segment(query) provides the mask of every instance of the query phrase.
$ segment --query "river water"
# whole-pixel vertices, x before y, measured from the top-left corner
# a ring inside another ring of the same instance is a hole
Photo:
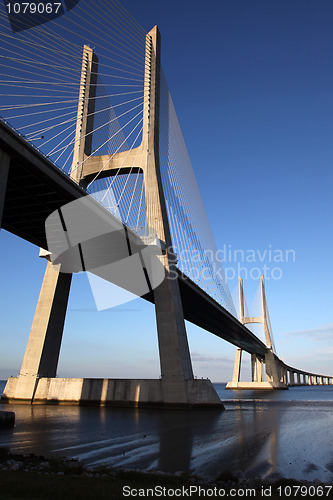
[[[172,472],[187,471],[213,477],[226,470],[241,471],[248,477],[272,478],[281,476],[298,479],[319,480],[333,483],[333,386],[292,387],[287,391],[224,391],[225,384],[213,384],[225,406],[225,411],[207,410],[170,410],[64,406],[26,405],[0,405],[0,409],[16,412],[16,428],[0,430],[0,446],[6,446],[13,452],[65,457],[79,459],[92,466],[103,464],[131,469]],[[0,394],[5,384],[0,383]]]

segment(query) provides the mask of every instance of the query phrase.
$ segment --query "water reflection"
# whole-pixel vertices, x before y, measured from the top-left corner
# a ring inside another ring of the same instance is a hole
[[[197,441],[203,442],[207,442],[212,436],[216,435],[216,429],[218,425],[219,418],[221,418],[221,411],[217,410],[209,410],[207,411],[197,410],[193,412],[189,411],[173,412],[160,412],[159,417],[159,444],[158,469],[168,472],[183,471],[187,471],[191,470],[191,462],[193,453],[198,445]]]
[[[148,470],[160,470],[168,472],[189,471],[214,476],[226,470],[235,471],[240,470],[250,477],[266,477],[279,474],[290,477],[326,480],[330,482],[333,478],[332,458],[333,436],[326,430],[332,426],[332,400],[324,402],[286,401],[265,398],[261,400],[236,399],[227,401],[225,411],[185,411],[140,409],[29,405],[11,405],[10,409],[16,412],[16,428],[0,431],[0,446],[8,446],[15,452],[74,457],[92,465],[105,464],[121,467]],[[9,409],[4,404],[1,409]]]

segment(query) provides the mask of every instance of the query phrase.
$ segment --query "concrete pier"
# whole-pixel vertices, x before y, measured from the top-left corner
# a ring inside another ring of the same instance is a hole
[[[42,378],[38,379],[33,399],[17,398],[17,390],[18,378],[11,377],[8,381],[2,397],[3,402],[19,404],[51,404],[119,406],[144,407],[175,408],[224,408],[211,382],[207,379],[196,379],[188,380],[184,383],[188,402],[176,401],[167,401],[165,390],[170,390],[164,384],[162,379],[95,379],[73,378]]]

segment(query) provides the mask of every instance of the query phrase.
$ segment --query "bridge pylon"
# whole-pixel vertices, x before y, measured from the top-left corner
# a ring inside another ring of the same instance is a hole
[[[148,225],[165,245],[166,251],[160,258],[165,270],[165,277],[161,284],[152,290],[155,307],[161,371],[160,380],[70,379],[56,379],[56,374],[72,276],[48,262],[46,271],[19,377],[9,379],[4,394],[7,399],[43,402],[61,401],[72,402],[93,402],[103,404],[132,404],[136,406],[144,405],[209,406],[224,407],[209,380],[194,379],[175,261],[159,163],[159,112],[160,90],[160,34],[156,25],[146,36],[143,124],[142,141],[139,147],[113,154],[97,156],[91,154],[95,94],[97,81],[98,60],[93,50],[84,45],[74,152],[70,177],[84,188],[94,180],[115,175],[142,172],[144,184]],[[48,257],[48,252],[42,252],[42,256]]]
[[[239,321],[244,325],[248,324],[259,323],[263,324],[265,339],[267,350],[265,356],[259,355],[255,352],[251,352],[251,376],[252,380],[248,382],[240,382],[242,353],[242,349],[237,348],[236,353],[233,376],[232,381],[227,384],[226,389],[230,389],[234,390],[239,389],[287,389],[288,386],[283,369],[283,365],[274,352],[274,344],[271,331],[270,331],[267,313],[267,305],[265,291],[264,276],[262,275],[260,279],[261,301],[261,315],[257,317],[249,317],[244,315],[244,300],[243,281],[239,276]]]

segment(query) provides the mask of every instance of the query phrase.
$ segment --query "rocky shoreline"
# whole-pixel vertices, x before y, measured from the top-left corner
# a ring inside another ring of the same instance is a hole
[[[97,467],[85,466],[82,462],[72,459],[47,458],[32,454],[24,455],[11,453],[6,449],[0,449],[0,478],[3,473],[8,474],[15,473],[22,476],[36,475],[45,479],[62,481],[61,478],[97,481],[101,483],[105,480],[108,484],[120,486],[133,483],[138,487],[141,483],[146,488],[153,485],[165,484],[169,487],[192,487],[217,491],[222,489],[227,492],[231,490],[243,490],[252,489],[257,491],[256,496],[260,496],[264,489],[269,489],[274,493],[269,496],[273,498],[285,498],[281,495],[273,496],[279,486],[287,486],[291,487],[302,486],[307,488],[311,486],[316,488],[327,487],[328,485],[317,480],[311,482],[306,480],[300,481],[278,477],[272,477],[268,480],[263,481],[258,478],[246,478],[241,471],[230,472],[226,471],[213,479],[199,474],[193,475],[180,471],[174,474],[166,473],[161,471],[147,472],[140,470],[136,470],[103,466]],[[198,498],[193,494],[191,498]],[[301,498],[308,498],[303,494]],[[333,497],[333,492],[328,497]],[[8,496],[3,498],[12,498]]]

